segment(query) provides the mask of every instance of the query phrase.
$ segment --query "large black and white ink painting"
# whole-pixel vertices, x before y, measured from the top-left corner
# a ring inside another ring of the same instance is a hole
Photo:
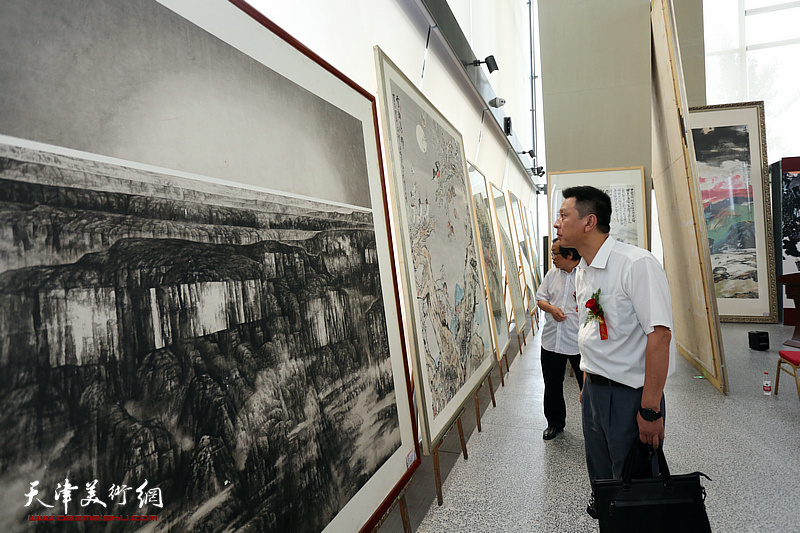
[[[790,273],[800,270],[800,172],[782,172],[782,236],[783,262],[785,272]]]
[[[16,531],[31,514],[107,514],[124,509],[106,494],[111,486],[160,488],[164,509],[149,507],[148,515],[158,513],[158,526],[178,531],[236,529],[267,531],[320,531],[399,446],[401,442],[371,212],[299,198],[246,190],[3,144],[0,148],[0,366],[0,425],[4,432],[0,478],[5,500],[19,501],[12,515],[4,508],[4,521]],[[78,488],[69,507],[52,496],[65,478]],[[97,479],[98,499],[110,507],[81,506],[86,484]],[[38,481],[39,499],[23,507],[33,481]],[[139,513],[132,490],[129,514]]]
[[[241,1],[145,0],[6,0],[0,4],[0,243],[0,530],[5,531],[87,531],[83,516],[108,516],[113,531],[292,531],[333,533],[368,528],[386,511],[419,463],[412,423],[410,393],[376,129],[376,99]]]

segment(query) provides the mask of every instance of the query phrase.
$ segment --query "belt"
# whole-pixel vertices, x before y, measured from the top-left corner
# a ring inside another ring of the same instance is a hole
[[[586,379],[591,383],[595,385],[604,386],[627,388],[633,390],[639,390],[624,384],[617,382],[606,377],[601,375],[591,374],[587,372]]]

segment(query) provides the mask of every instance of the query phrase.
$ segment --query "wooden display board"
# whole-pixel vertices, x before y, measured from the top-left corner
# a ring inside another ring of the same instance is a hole
[[[461,135],[384,53],[379,47],[375,47],[384,134],[391,171],[395,218],[405,305],[404,309],[410,348],[415,368],[415,387],[424,452],[430,453],[459,416],[464,406],[491,370],[494,363],[490,312],[486,303],[483,271],[474,219],[467,164]]]
[[[707,236],[701,206],[701,198],[694,160],[694,150],[690,128],[687,122],[688,112],[671,0],[653,0],[651,7],[653,50],[653,150],[652,169],[659,219],[659,225],[664,251],[664,265],[670,284],[673,310],[674,332],[678,349],[718,389],[724,393],[729,389],[719,328],[719,316],[712,286],[711,265]]]

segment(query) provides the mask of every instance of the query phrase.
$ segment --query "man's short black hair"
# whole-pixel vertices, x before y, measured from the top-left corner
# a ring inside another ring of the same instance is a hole
[[[562,193],[565,199],[570,198],[575,198],[575,206],[581,218],[583,218],[590,214],[594,214],[597,218],[597,227],[599,231],[606,234],[610,232],[610,223],[612,211],[610,196],[596,187],[585,186],[576,186],[565,189]]]
[[[579,253],[575,248],[561,246],[559,243],[559,254],[566,259],[568,259],[580,261],[582,257]],[[561,240],[557,237],[552,240],[553,245]]]

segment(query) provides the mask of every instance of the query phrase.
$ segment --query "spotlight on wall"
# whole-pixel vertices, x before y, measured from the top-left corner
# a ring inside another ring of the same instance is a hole
[[[499,97],[494,97],[488,101],[488,103],[491,107],[498,108],[502,107],[506,102],[507,101],[503,98]]]
[[[504,117],[503,129],[506,136],[510,136],[512,133],[512,124],[511,117]]]
[[[490,74],[495,71],[500,69],[499,68],[496,61],[493,55],[490,55],[485,58],[485,60],[483,61],[475,59],[472,63],[473,66],[478,66],[483,63],[485,63]]]
[[[533,149],[526,151],[516,152],[519,154],[528,154],[531,158],[535,158],[536,157]]]

